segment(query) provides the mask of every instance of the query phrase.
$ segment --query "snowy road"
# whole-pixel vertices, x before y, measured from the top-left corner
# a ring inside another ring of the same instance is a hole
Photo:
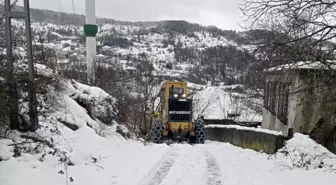
[[[220,174],[220,169],[218,164],[213,156],[199,147],[186,144],[175,144],[170,146],[170,149],[154,167],[149,173],[150,175],[145,178],[141,184],[142,185],[159,185],[157,184],[166,185],[184,185],[188,184],[197,185],[221,185]]]
[[[203,145],[176,144],[168,145],[163,144],[159,145],[152,144],[146,145],[132,141],[112,141],[108,139],[102,139],[98,137],[87,138],[79,137],[80,138],[69,141],[69,146],[72,146],[71,158],[75,164],[74,166],[69,166],[67,170],[68,174],[68,178],[73,178],[75,180],[66,182],[66,176],[59,173],[60,169],[64,171],[64,166],[59,163],[58,159],[50,155],[45,156],[44,162],[39,161],[40,155],[25,154],[18,158],[11,158],[11,160],[4,162],[0,162],[0,185],[17,185],[23,183],[27,185],[45,185],[46,181],[50,185],[90,185],[94,184],[105,185],[271,185],[296,185],[300,184],[311,185],[321,184],[326,185],[333,185],[336,180],[336,174],[325,172],[325,169],[314,169],[310,170],[302,169],[296,169],[292,170],[288,168],[289,164],[280,163],[280,159],[272,159],[269,155],[233,146],[227,143],[212,142],[208,141]],[[99,158],[97,162],[93,164],[91,156],[95,156]],[[82,134],[88,135],[84,131]]]
[[[149,175],[144,178],[139,185],[270,185],[280,185],[315,184],[323,182],[323,184],[332,184],[336,179],[335,173],[326,173],[322,170],[305,171],[304,169],[290,170],[284,165],[275,160],[270,160],[269,155],[233,146],[227,143],[209,142],[203,145],[173,144],[167,150],[167,151],[148,173]]]

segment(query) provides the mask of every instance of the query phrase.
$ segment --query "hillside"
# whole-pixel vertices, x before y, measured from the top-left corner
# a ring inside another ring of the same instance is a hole
[[[216,83],[223,82],[230,84],[242,82],[242,75],[250,64],[257,59],[249,52],[251,48],[248,41],[248,37],[245,32],[239,32],[228,30],[222,30],[212,26],[206,27],[184,21],[137,22],[124,22],[111,19],[98,19],[99,27],[97,53],[98,56],[97,61],[105,63],[109,66],[117,66],[127,73],[127,77],[132,77],[135,70],[139,62],[146,61],[150,62],[153,66],[156,76],[173,77],[179,77],[192,82],[205,84],[208,80]],[[51,49],[57,52],[48,52],[44,55],[54,56],[58,58],[58,64],[63,66],[67,63],[81,62],[85,62],[85,37],[83,32],[84,16],[80,15],[68,14],[44,10],[40,10],[32,9],[32,15],[33,23],[32,28],[35,41],[36,50],[41,50],[41,45],[46,49]],[[24,28],[22,22],[14,21],[18,32]],[[22,45],[19,40],[17,45]]]
[[[85,39],[82,26],[83,16],[59,13],[41,10],[33,10],[33,24],[36,92],[38,104],[39,129],[32,131],[28,116],[27,78],[28,72],[25,39],[22,33],[24,22],[14,21],[15,59],[13,61],[18,93],[19,127],[15,130],[10,128],[6,89],[6,65],[0,65],[0,185],[7,185],[64,185],[172,185],[200,185],[247,184],[254,185],[271,184],[282,185],[315,184],[332,185],[336,180],[335,172],[336,156],[304,134],[295,134],[277,153],[270,155],[263,152],[240,148],[227,143],[222,143],[208,140],[203,144],[187,144],[183,143],[165,144],[154,144],[148,140],[151,123],[149,105],[156,96],[163,80],[172,79],[181,79],[187,81],[193,103],[193,111],[195,118],[201,115],[209,119],[233,119],[237,122],[261,122],[262,90],[249,88],[245,76],[255,69],[254,64],[259,56],[252,52],[255,42],[263,39],[254,31],[240,33],[222,30],[212,27],[206,27],[181,21],[142,22],[134,23],[103,19],[99,19],[98,54],[95,69],[96,80],[91,84],[87,84],[85,61]],[[228,125],[242,131],[251,130],[277,135],[282,133],[258,128],[248,128],[236,125]],[[0,45],[0,63],[6,64],[6,58],[2,58],[5,50]]]
[[[202,87],[198,88],[191,87],[192,94],[205,88],[208,84],[216,86],[221,85],[244,84],[244,78],[253,62],[257,60],[251,50],[253,46],[251,40],[258,40],[256,32],[239,32],[228,30],[222,30],[215,27],[207,27],[183,21],[135,22],[125,22],[108,19],[98,19],[99,29],[97,41],[96,79],[93,85],[101,88],[118,100],[116,121],[125,125],[133,131],[144,137],[148,134],[149,126],[148,109],[149,101],[156,95],[155,91],[163,80],[183,80]],[[86,84],[86,52],[85,37],[83,30],[84,16],[50,11],[32,9],[32,30],[34,38],[33,44],[34,56],[37,63],[44,65],[68,79],[73,79],[80,83]],[[25,59],[25,38],[21,33],[24,28],[24,22],[13,19],[15,43],[15,53],[18,58]],[[239,106],[245,119],[239,121],[260,121],[261,111],[261,104]],[[223,96],[221,104],[227,106],[247,97],[244,93],[250,92],[244,85],[240,85],[237,93],[243,93],[238,99],[230,93],[224,93],[220,90],[218,96]],[[216,119],[228,118],[224,110],[237,109],[236,107],[221,107],[215,106],[222,115]],[[255,98],[261,101],[260,93],[250,93],[249,97]],[[245,115],[250,113],[256,114],[256,119]],[[204,97],[208,95],[205,89]],[[231,104],[226,103],[231,98]],[[251,104],[247,102],[243,104]]]

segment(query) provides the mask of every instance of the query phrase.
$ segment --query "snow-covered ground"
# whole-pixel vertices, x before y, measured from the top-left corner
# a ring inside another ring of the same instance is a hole
[[[65,167],[53,154],[46,154],[43,158],[44,152],[37,154],[23,154],[17,158],[9,157],[4,161],[0,162],[0,179],[1,185],[16,185],[20,184],[33,185],[43,185],[47,184],[54,185],[68,184],[89,185],[93,184],[108,185],[112,184],[121,185],[137,184],[142,185],[197,185],[203,185],[207,184],[216,185],[267,185],[271,184],[280,185],[296,185],[300,184],[311,185],[321,184],[326,185],[332,185],[336,180],[336,173],[330,165],[336,165],[335,155],[327,153],[322,168],[291,168],[291,164],[287,162],[290,157],[280,153],[272,156],[246,149],[239,148],[226,143],[212,142],[207,142],[203,145],[173,144],[169,146],[165,145],[154,145],[150,144],[146,146],[142,143],[132,140],[125,140],[118,137],[107,139],[96,135],[86,127],[66,136],[68,152],[74,165]],[[305,150],[308,157],[315,157],[317,152],[327,152],[306,137],[298,134],[288,143],[288,147],[294,145],[300,150],[302,145],[315,149],[315,153],[310,150]],[[0,140],[2,153],[8,153],[12,156],[13,146],[5,145],[13,143],[7,140]],[[292,155],[293,161],[301,159],[300,155]]]
[[[273,156],[251,150],[239,148],[227,143],[212,142],[208,141],[203,145],[176,144],[168,145],[164,144],[160,145],[153,144],[138,140],[133,137],[122,137],[117,131],[120,126],[127,133],[127,129],[115,123],[108,127],[101,123],[96,116],[102,117],[106,116],[93,111],[90,117],[88,111],[78,104],[77,100],[92,102],[97,105],[113,108],[114,99],[101,89],[84,85],[73,81],[65,81],[63,89],[58,95],[64,103],[47,119],[41,120],[41,128],[34,133],[26,133],[22,134],[15,132],[9,134],[10,139],[0,139],[0,179],[1,185],[16,185],[20,184],[31,185],[90,185],[94,184],[105,185],[197,185],[207,184],[212,185],[267,185],[271,184],[280,185],[296,185],[300,184],[313,185],[320,183],[324,185],[332,185],[336,180],[336,156],[304,135],[296,134],[294,138],[287,142],[286,146]],[[63,124],[64,121],[77,126],[79,129],[71,129]],[[56,112],[63,113],[64,117],[57,117]],[[34,142],[30,138],[37,138],[41,142]]]
[[[33,133],[25,133],[11,132],[7,134],[8,139],[0,139],[0,185],[7,185],[90,185],[94,184],[105,185],[220,185],[267,185],[271,184],[280,185],[315,185],[319,183],[325,185],[333,185],[336,180],[336,156],[304,135],[296,134],[294,138],[286,143],[286,146],[273,156],[233,146],[227,143],[212,142],[208,141],[203,145],[176,144],[168,145],[164,144],[158,145],[138,140],[124,127],[113,120],[117,111],[115,107],[116,100],[103,90],[96,87],[91,87],[77,82],[64,79],[56,80],[53,72],[44,66],[36,65],[38,75],[44,76],[49,79],[45,85],[48,89],[45,95],[38,94],[38,99],[44,96],[50,99],[41,102],[43,108],[53,106],[51,111],[40,117],[41,128]],[[215,97],[216,87],[208,87],[198,93],[207,97]],[[227,91],[223,91],[222,95],[213,102],[220,102]],[[225,95],[223,104],[227,101]]]
[[[94,134],[88,128],[81,129],[76,133],[71,133],[67,138],[67,144],[69,157],[74,166],[66,166],[60,162],[58,158],[47,153],[43,158],[44,152],[37,154],[24,154],[17,158],[13,158],[4,162],[0,162],[0,179],[1,185],[16,185],[20,184],[33,185],[45,184],[56,185],[67,184],[66,181],[70,184],[92,185],[93,184],[137,184],[141,179],[160,158],[168,148],[167,146],[145,146],[134,141],[126,141],[118,137],[111,139],[106,139],[99,137]],[[3,152],[7,153],[15,149],[12,147],[4,147],[2,143],[2,148]]]

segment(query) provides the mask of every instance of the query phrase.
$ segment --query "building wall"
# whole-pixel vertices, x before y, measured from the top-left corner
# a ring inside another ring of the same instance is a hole
[[[288,116],[288,128],[292,128],[294,133],[297,132],[302,132],[302,131],[303,108],[304,107],[300,102],[301,98],[302,100],[303,95],[300,88],[302,87],[302,81],[299,74],[297,72],[293,72],[295,73],[292,73],[291,83],[289,97]]]
[[[279,86],[279,83],[289,83],[289,90],[287,112],[287,123],[283,122],[277,118],[279,104],[281,100],[279,100],[279,95],[277,95],[276,102],[276,109],[274,114],[269,111],[266,108],[263,113],[263,122],[262,127],[267,129],[280,131],[286,136],[288,136],[288,130],[292,127],[294,134],[295,132],[304,133],[309,133],[312,129],[318,120],[321,116],[320,110],[315,108],[319,106],[315,102],[307,103],[308,102],[316,97],[316,93],[307,91],[307,86],[305,78],[305,74],[303,74],[299,71],[289,71],[291,72],[284,73],[272,74],[267,77],[267,81],[272,82],[276,82]]]
[[[288,131],[291,127],[294,133],[299,133],[308,134],[317,142],[327,147],[332,152],[336,153],[336,84],[336,78],[333,78],[328,71],[308,70],[292,70],[288,72],[276,73],[269,74],[266,81],[279,83],[282,82],[289,82],[290,84],[289,89],[287,113],[287,125],[277,119],[277,110],[272,112],[265,108],[263,111],[263,117],[262,128],[280,131],[286,136],[288,136]],[[279,103],[279,97],[276,100],[276,108]]]
[[[306,90],[304,98],[305,104],[305,108],[303,111],[304,118],[303,121],[303,133],[307,133],[319,143],[326,146],[334,146],[336,145],[332,139],[330,139],[336,131],[336,82],[335,78],[331,78],[327,72],[322,72],[316,75],[307,75],[307,72],[302,74],[302,79],[310,85],[317,88]],[[335,151],[335,148],[331,149]],[[326,81],[328,82],[326,85]]]
[[[263,112],[263,119],[261,127],[265,129],[274,130],[278,131],[283,133],[284,136],[287,136],[288,134],[288,125],[283,124],[276,116],[266,109],[264,107]]]
[[[293,92],[299,82],[298,78],[296,73],[290,73],[282,74],[284,73],[279,73],[277,74],[273,74],[268,76],[266,80],[268,82],[276,82],[278,87],[277,86],[277,91],[279,91],[279,86],[280,82],[283,83],[290,83],[289,88],[288,104],[287,113],[287,123],[284,122],[277,118],[278,110],[279,108],[280,98],[279,94],[276,95],[275,112],[273,113],[268,110],[265,107],[263,110],[263,117],[262,128],[279,131],[283,133],[286,137],[288,134],[288,129],[293,127],[294,122],[300,122],[301,117],[299,117],[295,116],[298,111],[303,108],[297,106],[297,94],[293,94]]]
[[[271,127],[271,123],[274,121],[275,117],[271,112],[264,108],[263,109],[263,118],[261,127],[265,129],[274,130]]]
[[[325,145],[330,146],[331,150],[336,150],[336,146],[334,137],[336,130],[336,88],[332,87],[332,84],[336,84],[336,80],[329,85],[325,85],[325,79],[331,77],[323,71],[294,70],[285,73],[271,74],[267,77],[267,81],[280,83],[281,82],[290,82],[288,104],[287,125],[277,119],[277,110],[274,114],[264,108],[263,113],[263,117],[262,128],[280,131],[286,136],[288,135],[288,129],[292,128],[294,133],[298,132],[300,133],[309,134],[319,143]],[[279,99],[276,99],[276,106],[279,102]]]

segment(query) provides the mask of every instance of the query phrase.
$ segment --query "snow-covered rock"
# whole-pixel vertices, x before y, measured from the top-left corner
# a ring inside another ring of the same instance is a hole
[[[94,116],[104,123],[109,125],[113,124],[113,123],[118,111],[116,107],[117,100],[103,90],[97,87],[94,87],[82,84],[72,80],[70,85],[70,83],[67,84],[68,88],[67,92],[69,96],[87,110],[89,115],[92,117]]]
[[[0,142],[0,162],[2,161],[6,161],[10,159],[11,158],[11,154],[13,151],[13,147],[9,146],[9,145],[13,144],[13,141],[8,139],[1,139]]]

